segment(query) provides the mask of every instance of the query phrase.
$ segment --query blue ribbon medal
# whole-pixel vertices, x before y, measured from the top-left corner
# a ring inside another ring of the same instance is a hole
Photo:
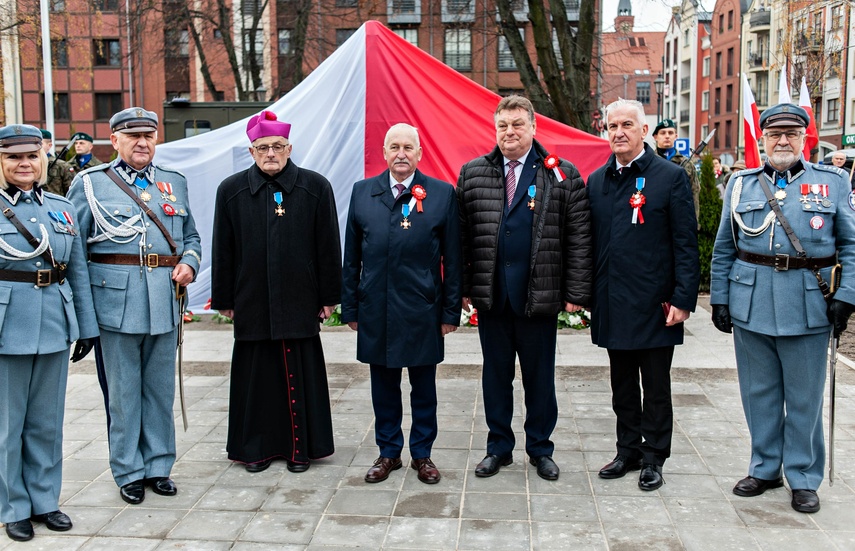
[[[409,214],[410,212],[410,208],[409,204],[402,204],[402,213],[403,219],[400,225],[406,230],[410,228],[411,224],[408,219]]]
[[[530,210],[534,210],[535,204],[536,186],[532,184],[528,188],[528,192],[529,200],[527,204]]]
[[[777,200],[782,200],[786,198],[787,194],[785,190],[788,183],[784,177],[779,177],[776,184],[779,189],[777,189],[774,195]]]
[[[275,192],[273,195],[274,200],[277,204],[274,210],[275,214],[280,217],[284,215],[285,211],[281,203],[283,198],[282,192]]]

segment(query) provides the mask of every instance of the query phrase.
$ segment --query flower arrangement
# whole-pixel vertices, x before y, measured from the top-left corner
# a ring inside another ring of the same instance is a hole
[[[323,326],[331,327],[343,325],[341,318],[341,306],[337,305],[334,309],[329,318],[328,318],[323,322]]]
[[[478,327],[478,317],[477,310],[470,305],[468,310],[465,308],[462,309],[461,314],[460,327]]]
[[[233,324],[233,320],[215,311],[212,319],[217,323],[224,324]],[[212,299],[210,297],[204,307],[204,310],[211,310]]]
[[[585,310],[571,313],[563,311],[558,314],[558,318],[557,329],[574,329],[579,330],[588,328],[590,325],[590,313]],[[470,310],[463,309],[461,314],[460,327],[478,327],[478,314],[476,309],[470,306]]]

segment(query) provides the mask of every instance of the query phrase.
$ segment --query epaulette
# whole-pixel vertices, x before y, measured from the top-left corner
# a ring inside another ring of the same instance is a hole
[[[104,171],[110,167],[110,163],[102,163],[102,164],[86,169],[82,171],[75,171],[75,175],[82,175],[94,172],[100,171]]]
[[[43,193],[46,197],[48,197],[53,201],[58,201],[69,205],[74,206],[73,203],[64,196],[60,195],[44,190]]]
[[[815,169],[828,172],[834,172],[848,178],[848,174],[841,169],[835,166],[831,165],[818,164],[814,163],[810,163],[810,166]]]
[[[750,174],[756,174],[762,172],[763,168],[762,165],[759,167],[742,169],[731,173],[731,177],[734,177],[738,175],[744,176]]]

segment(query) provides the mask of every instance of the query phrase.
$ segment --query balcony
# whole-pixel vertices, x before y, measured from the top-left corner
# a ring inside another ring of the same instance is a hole
[[[810,35],[806,36],[797,36],[795,46],[796,53],[813,52],[820,52],[824,50],[824,38],[820,35]]]
[[[750,14],[749,25],[752,31],[756,31],[758,27],[769,27],[771,19],[771,11],[757,11]]]
[[[747,58],[748,62],[749,71],[766,70],[769,66],[769,58],[768,53],[750,53]]]
[[[681,93],[686,93],[690,92],[691,86],[691,77],[683,77],[680,82],[681,86],[682,87],[680,89]]]
[[[688,125],[689,123],[689,115],[690,111],[687,109],[680,111],[680,125]]]
[[[392,24],[417,24],[421,23],[421,0],[387,0],[388,23]]]

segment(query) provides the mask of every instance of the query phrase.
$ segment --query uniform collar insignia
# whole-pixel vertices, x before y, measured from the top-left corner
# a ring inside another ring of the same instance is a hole
[[[788,184],[802,175],[805,171],[805,167],[801,158],[800,158],[790,167],[784,172],[785,177]],[[775,183],[777,178],[776,174],[777,172],[775,168],[773,168],[768,162],[763,165],[763,172],[768,180],[770,182]]]
[[[135,180],[140,176],[147,179],[150,183],[154,183],[155,179],[154,172],[154,167],[151,163],[141,171],[137,171],[121,159],[117,159],[113,164],[113,168],[118,175],[129,185],[134,185]]]
[[[15,206],[20,199],[24,194],[24,192],[14,185],[10,185],[6,190],[0,190],[0,195],[1,195],[14,206]],[[40,205],[44,203],[44,190],[35,185],[32,191],[32,195]]]

